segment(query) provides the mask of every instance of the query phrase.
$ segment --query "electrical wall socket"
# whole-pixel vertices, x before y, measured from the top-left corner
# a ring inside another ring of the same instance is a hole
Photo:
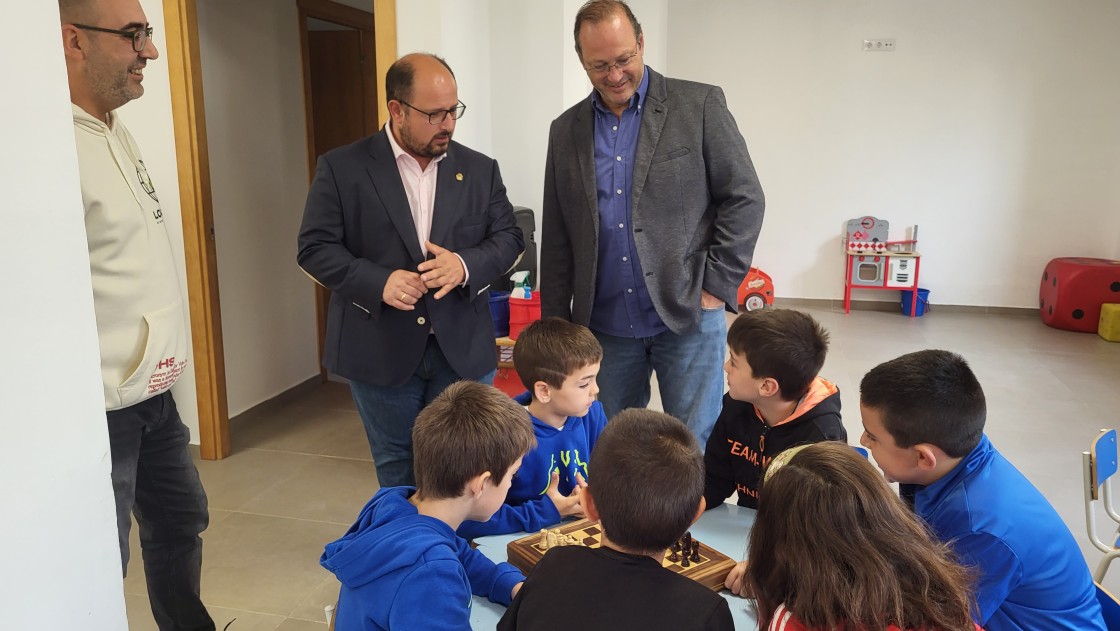
[[[862,49],[865,52],[894,52],[896,43],[894,38],[888,38],[886,39],[867,39],[863,40]]]

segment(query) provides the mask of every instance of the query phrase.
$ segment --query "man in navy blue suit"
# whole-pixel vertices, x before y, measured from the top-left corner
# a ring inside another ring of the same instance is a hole
[[[433,55],[412,54],[395,61],[386,74],[386,96],[391,121],[377,134],[321,155],[308,197],[298,243],[298,264],[312,278],[332,291],[323,356],[324,368],[350,380],[352,393],[364,424],[381,487],[413,485],[411,430],[417,413],[451,383],[465,378],[492,384],[497,359],[487,288],[513,265],[524,245],[496,161],[451,140],[457,121],[466,109],[458,98],[455,76],[445,61]]]

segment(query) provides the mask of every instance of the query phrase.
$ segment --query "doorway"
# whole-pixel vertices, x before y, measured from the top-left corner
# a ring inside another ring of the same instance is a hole
[[[309,178],[314,177],[318,157],[331,149],[348,144],[375,133],[384,119],[378,111],[385,108],[381,103],[378,78],[383,75],[376,61],[377,40],[372,13],[327,0],[298,0],[306,118]],[[330,290],[316,282],[314,288],[320,380],[327,381],[328,373],[322,366]]]
[[[201,63],[200,59],[196,0],[163,0],[165,28],[167,32],[166,53],[171,86],[173,120],[179,176],[186,259],[186,277],[194,352],[201,456],[213,461],[229,456],[231,448],[226,391],[225,361],[223,352],[221,311],[217,298],[217,254],[214,246],[213,213]],[[345,0],[354,5],[368,6],[374,13],[323,0],[295,0],[300,23],[302,51],[305,55],[310,45],[303,35],[309,17],[332,24],[369,32],[368,38],[360,37],[366,68],[375,88],[381,81],[383,71],[396,57],[396,0]],[[312,110],[308,101],[308,151],[309,169],[313,170],[316,153],[311,120]],[[386,116],[382,105],[374,121],[385,120]],[[310,90],[305,56],[305,88]],[[325,323],[320,319],[318,326],[321,333]],[[362,94],[368,89],[363,83]]]

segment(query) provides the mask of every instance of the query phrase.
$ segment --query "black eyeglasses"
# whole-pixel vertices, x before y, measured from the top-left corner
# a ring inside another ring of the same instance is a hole
[[[80,24],[72,24],[74,27],[85,30],[114,34],[131,40],[133,48],[135,52],[142,52],[153,34],[153,27],[149,26],[139,29],[119,30]]]
[[[399,100],[400,103],[422,114],[428,115],[428,122],[432,125],[438,125],[443,123],[449,115],[452,120],[457,120],[464,114],[466,107],[460,100],[457,106],[445,110],[427,111],[421,110],[402,100]]]

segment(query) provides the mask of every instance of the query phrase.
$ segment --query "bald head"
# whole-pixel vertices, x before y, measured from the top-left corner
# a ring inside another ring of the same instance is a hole
[[[392,64],[386,75],[386,97],[392,133],[401,148],[416,160],[421,169],[426,168],[430,161],[447,153],[458,117],[462,114],[464,107],[458,99],[457,84],[452,71],[444,60],[434,55],[417,53],[404,56]]]
[[[158,58],[159,53],[147,30],[150,26],[139,0],[59,0],[61,23],[61,36],[66,63],[72,102],[94,117],[107,122],[109,112],[144,94],[144,70],[148,61]]]
[[[96,21],[98,16],[97,0],[59,0],[59,8],[61,23],[65,24],[80,23],[91,23]]]
[[[412,100],[413,91],[418,82],[430,83],[435,82],[455,81],[454,74],[445,60],[435,55],[424,53],[412,53],[402,57],[392,64],[386,73],[386,101],[401,101],[408,102]]]

